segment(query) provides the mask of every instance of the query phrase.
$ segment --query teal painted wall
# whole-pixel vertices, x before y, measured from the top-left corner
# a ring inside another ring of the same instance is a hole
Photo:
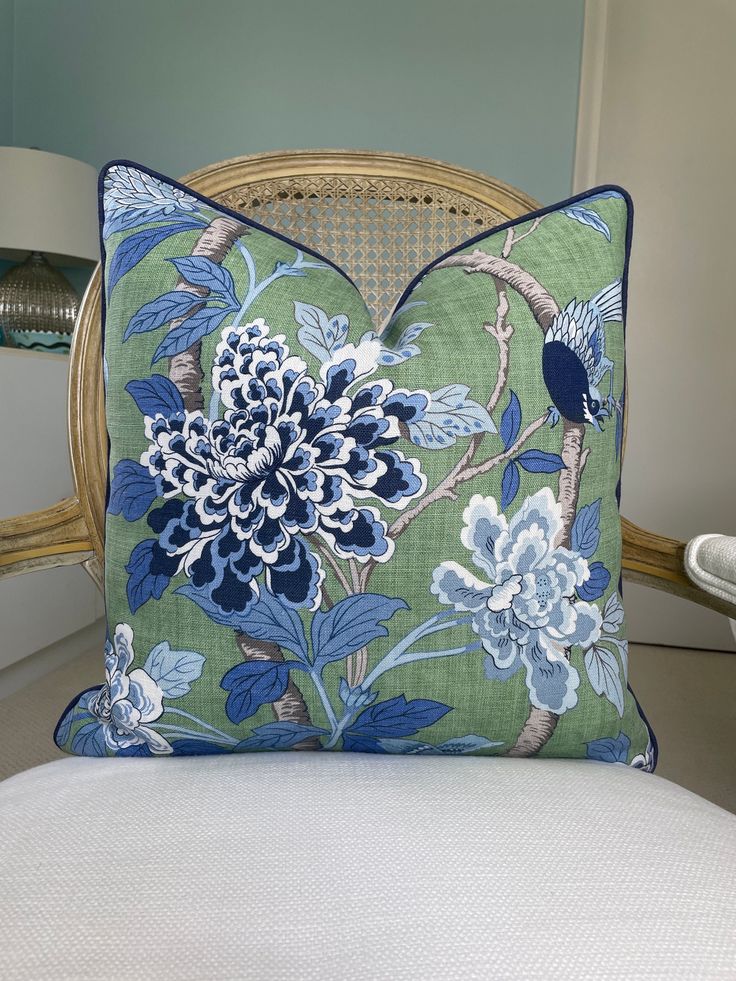
[[[439,158],[490,173],[517,185],[547,203],[570,194],[573,158],[584,0],[365,0],[277,0],[15,0],[14,143],[67,154],[100,165],[112,157],[131,157],[174,176],[228,156],[279,148],[354,147],[402,151]]]
[[[14,39],[14,0],[0,0],[0,145],[13,145],[13,73]]]

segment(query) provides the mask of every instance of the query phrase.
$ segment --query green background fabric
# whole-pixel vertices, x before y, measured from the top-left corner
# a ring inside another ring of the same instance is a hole
[[[422,502],[464,459],[470,467],[498,458],[489,472],[462,482],[421,512],[396,539],[391,559],[376,562],[368,581],[357,588],[407,605],[383,619],[365,654],[368,673],[413,629],[452,608],[431,586],[442,563],[456,563],[491,591],[494,583],[462,541],[473,496],[502,501],[509,462],[528,450],[541,451],[553,472],[533,472],[516,462],[520,485],[505,510],[508,520],[545,487],[556,497],[562,465],[564,419],[553,426],[552,399],[542,371],[544,333],[523,296],[500,278],[456,266],[430,270],[404,299],[382,340],[384,356],[395,361],[400,336],[415,323],[428,323],[413,340],[417,350],[398,364],[381,364],[359,384],[388,380],[396,391],[430,393],[460,384],[479,428],[453,434],[445,448],[429,448],[405,423],[393,445],[426,481],[426,489],[408,494],[401,511],[365,490],[355,498],[356,507],[374,507],[388,528]],[[552,721],[547,737],[526,751],[546,756],[588,756],[652,768],[654,750],[634,699],[626,688],[625,627],[617,621],[614,643],[607,645],[599,630],[586,651],[573,643],[560,670],[578,672],[577,703],[556,713],[534,706],[523,662],[510,677],[494,676],[491,655],[495,649],[468,609],[454,609],[466,622],[423,639],[425,653],[465,648],[467,653],[421,658],[386,671],[370,691],[368,736],[354,719],[335,740],[334,721],[350,715],[341,684],[356,681],[356,654],[327,664],[322,674],[323,698],[307,671],[291,671],[291,681],[300,687],[309,715],[285,719],[325,731],[286,734],[284,746],[366,749],[378,752],[510,752],[535,712]],[[234,724],[222,683],[228,672],[248,660],[248,641],[238,643],[232,624],[215,623],[194,601],[174,591],[191,580],[181,569],[163,590],[132,610],[128,593],[131,552],[139,542],[152,538],[148,508],[135,520],[108,512],[106,550],[106,601],[111,636],[117,624],[129,624],[134,655],[123,665],[113,636],[113,687],[150,663],[149,654],[164,642],[174,652],[195,652],[205,658],[179,694],[162,703],[179,711],[177,723],[189,736],[167,729],[164,736],[177,752],[176,739],[204,738],[181,752],[272,748],[270,725],[283,720],[268,699],[243,721]],[[459,251],[464,255],[505,255],[563,308],[573,300],[587,301],[625,274],[628,216],[626,200],[615,190],[513,225],[513,232],[494,231]],[[175,288],[180,276],[169,259],[191,255],[201,233],[197,227],[166,237],[126,272],[107,296],[105,344],[111,476],[121,461],[141,461],[149,446],[142,416],[125,385],[167,371],[168,359],[151,361],[170,329],[168,322],[122,340],[139,310]],[[621,548],[616,492],[620,467],[620,420],[624,378],[624,336],[621,318],[604,323],[605,355],[613,361],[612,409],[601,430],[584,424],[584,465],[577,505],[578,516],[599,506],[598,537],[584,569],[599,563],[610,577],[601,595],[587,603],[583,581],[560,602],[568,609],[616,610]],[[295,303],[323,311],[327,319],[346,317],[350,328],[332,357],[343,358],[346,344],[376,344],[368,310],[353,284],[327,264],[276,278],[249,306],[239,329],[261,318],[318,381],[322,366],[312,343],[304,345]],[[148,710],[151,728],[162,730],[161,705],[146,709],[133,684],[125,708],[138,710],[138,721],[118,727],[95,694],[81,698],[62,719],[56,741],[75,752],[141,754],[160,751],[140,730]],[[252,257],[258,282],[295,262],[295,245],[253,228],[239,240]],[[192,217],[173,205],[165,216],[144,210],[154,175],[147,175],[134,225],[110,232],[105,241],[107,278],[120,249],[133,235]],[[389,715],[403,697],[409,705],[442,704],[448,711],[425,709],[435,721],[411,731],[405,717],[383,741],[376,734],[376,706],[389,704]],[[325,592],[318,597],[322,614],[346,595],[332,568],[337,564],[352,590],[366,563],[333,557],[330,565],[320,542]],[[211,366],[235,316],[230,313],[219,328],[202,338],[204,415],[213,395]],[[245,294],[249,276],[238,244],[223,258],[239,299]],[[513,332],[501,343],[493,331],[504,296],[509,305],[501,327]],[[307,634],[319,612],[295,605]],[[218,214],[215,204],[199,201],[194,209],[208,222]],[[499,378],[502,347],[508,350],[507,376]],[[510,429],[517,430],[508,453],[503,442]],[[517,425],[512,420],[515,397],[522,413]],[[112,214],[112,191],[105,197],[108,222]],[[115,478],[111,498],[120,512]],[[306,253],[302,259],[319,266],[319,258]],[[218,743],[215,730],[231,740]],[[599,388],[607,396],[608,377]]]

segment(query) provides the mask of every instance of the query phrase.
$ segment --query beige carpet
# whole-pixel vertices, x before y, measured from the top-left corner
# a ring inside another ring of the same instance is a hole
[[[736,655],[731,654],[637,645],[632,645],[630,657],[631,682],[656,732],[660,748],[659,774],[736,813]],[[102,674],[101,651],[92,649],[0,702],[0,780],[20,771],[62,756],[52,742],[52,733],[61,711],[78,692],[100,682]]]

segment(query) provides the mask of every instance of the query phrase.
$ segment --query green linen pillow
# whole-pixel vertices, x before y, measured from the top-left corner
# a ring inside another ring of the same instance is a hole
[[[618,505],[624,390],[624,311],[631,222],[630,198],[617,187],[600,188],[483,233],[431,263],[408,286],[380,336],[356,286],[334,262],[133,162],[108,164],[101,177],[106,398],[110,480],[106,530],[107,680],[71,703],[54,735],[62,749],[93,756],[169,755],[289,749],[593,758],[654,769],[657,745],[627,684],[627,652],[621,596],[621,541]]]

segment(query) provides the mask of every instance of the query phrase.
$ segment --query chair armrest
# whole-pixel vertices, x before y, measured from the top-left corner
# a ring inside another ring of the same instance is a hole
[[[15,517],[0,520],[0,579],[47,568],[84,563],[93,558],[93,548],[79,502],[74,498],[68,498],[48,508]]]
[[[687,572],[693,582],[710,594],[736,606],[736,537],[716,534],[706,534],[695,537],[688,543],[685,553],[685,564]]]
[[[686,558],[686,552],[690,547],[684,542],[649,532],[622,517],[622,536],[623,540],[622,567],[624,579],[642,584],[668,592],[717,611],[731,618],[736,618],[736,586],[732,586],[732,594],[719,590],[705,587],[704,581],[695,574]],[[691,541],[690,546],[701,539],[714,537],[723,538],[727,536],[701,536]],[[734,559],[732,568],[736,568],[736,559]],[[736,539],[725,539],[735,543]]]

